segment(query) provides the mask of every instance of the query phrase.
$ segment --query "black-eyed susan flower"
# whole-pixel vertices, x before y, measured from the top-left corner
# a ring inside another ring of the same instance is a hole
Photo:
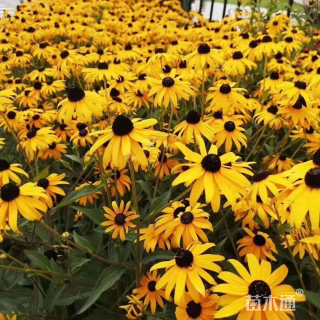
[[[171,205],[164,209],[162,211],[163,214],[158,217],[155,222],[156,235],[166,231],[176,218],[178,217],[179,213],[184,212],[187,206],[188,208],[190,204],[189,199],[185,199],[181,201],[174,201]]]
[[[199,44],[198,49],[189,54],[184,58],[188,63],[189,68],[195,68],[195,70],[200,70],[198,69],[204,70],[208,63],[211,67],[215,66],[220,65],[224,62],[224,55],[222,51],[222,50],[215,49],[211,49],[207,43],[203,43]]]
[[[94,204],[95,200],[95,199],[99,199],[99,197],[101,194],[101,192],[99,191],[93,191],[93,192],[84,196],[77,200],[75,201],[78,203],[82,206],[86,206],[87,202],[91,203],[89,204]],[[99,181],[97,181],[93,183],[91,182],[86,182],[77,187],[75,187],[75,191],[83,189],[85,187],[90,186],[97,187],[102,183]]]
[[[97,81],[109,81],[112,79],[117,77],[117,73],[110,69],[108,63],[106,62],[99,62],[97,66],[97,68],[83,68],[81,72],[85,74],[85,80],[89,82],[89,83],[93,83]]]
[[[243,123],[242,120],[242,116],[234,116],[230,118],[226,116],[222,119],[215,122],[212,127],[215,133],[213,141],[219,149],[224,143],[225,147],[225,151],[227,152],[231,151],[232,145],[233,144],[237,145],[236,146],[239,153],[241,149],[241,145],[247,147],[247,137],[242,133],[246,130],[242,127]]]
[[[253,183],[250,189],[247,197],[251,200],[251,202],[255,204],[257,201],[257,196],[259,196],[263,203],[269,204],[270,200],[269,195],[274,196],[279,196],[281,190],[288,188],[292,188],[292,184],[280,174],[272,174],[266,170],[260,170],[255,172],[253,176]]]
[[[27,131],[26,135],[27,136],[23,138],[22,146],[26,151],[28,156],[32,161],[34,158],[36,153],[45,149],[48,149],[51,144],[53,143],[57,143],[58,142],[58,138],[54,135],[54,131],[49,127],[45,127],[40,129],[34,127]]]
[[[288,217],[288,221],[292,227],[300,228],[306,217],[308,215],[311,223],[312,229],[316,231],[320,229],[320,207],[318,204],[318,199],[320,167],[320,153],[318,150],[313,156],[312,160],[294,166],[289,170],[283,173],[287,176],[288,183],[292,183],[291,187],[289,186],[282,192],[278,198],[277,205],[283,211],[289,210],[290,213]]]
[[[42,188],[44,189],[46,194],[47,194],[47,198],[45,202],[48,206],[50,208],[54,207],[53,206],[53,200],[55,201],[57,200],[56,195],[57,194],[62,196],[66,195],[64,191],[59,185],[63,185],[69,184],[68,182],[64,181],[61,180],[64,179],[65,175],[64,173],[59,175],[54,173],[55,174],[51,174],[46,178],[42,178],[37,181],[37,186]]]
[[[165,287],[165,298],[168,300],[173,289],[175,288],[174,299],[176,304],[180,303],[183,299],[186,285],[189,293],[194,301],[200,301],[200,296],[205,297],[206,291],[203,282],[201,278],[205,279],[210,284],[215,284],[215,280],[213,278],[206,270],[212,271],[218,273],[222,270],[215,262],[223,261],[224,257],[220,255],[210,254],[203,254],[203,253],[214,246],[216,246],[212,243],[202,244],[198,242],[194,242],[185,249],[179,249],[173,260],[158,263],[151,268],[151,271],[163,268],[166,268],[166,272],[157,283],[156,289],[159,290]]]
[[[128,305],[124,305],[119,307],[119,308],[124,310],[127,312],[126,317],[131,320],[135,320],[141,318],[143,314],[143,311],[144,307],[142,301],[136,298],[135,295],[130,295],[132,296],[127,296],[127,298],[129,301]]]
[[[269,58],[274,54],[276,54],[279,50],[278,44],[274,42],[270,35],[263,35],[260,42],[256,49],[256,53],[254,53],[258,56],[263,56]]]
[[[17,186],[16,184],[10,182],[6,184],[1,187],[0,206],[0,224],[2,229],[6,229],[6,222],[7,220],[11,230],[16,233],[20,233],[17,223],[19,213],[26,219],[30,221],[37,221],[41,219],[42,215],[39,211],[44,213],[47,211],[47,207],[45,203],[40,200],[44,199],[49,200],[43,188],[38,187],[33,183],[27,183],[21,186]]]
[[[295,257],[299,252],[299,257],[302,261],[306,253],[306,251],[310,254],[317,260],[319,259],[318,250],[319,250],[318,246],[320,242],[319,241],[319,236],[312,236],[309,228],[307,224],[305,224],[299,228],[301,229],[291,228],[290,233],[286,235],[288,243],[290,247],[294,247],[292,252]],[[282,245],[287,249],[287,242],[283,240]]]
[[[2,118],[0,121],[0,126],[3,127],[5,131],[11,132],[11,130],[14,130],[16,132],[20,129],[21,125],[21,124],[18,120],[18,116],[19,112],[16,107],[12,106],[8,107],[7,107],[5,112],[4,113],[4,117],[5,115],[6,119]]]
[[[270,128],[274,128],[276,130],[280,130],[283,126],[283,121],[280,115],[278,106],[274,105],[271,104],[264,107],[261,111],[257,112],[254,116],[254,120],[259,124],[263,124],[264,126],[268,125]]]
[[[215,294],[210,294],[209,290],[207,290],[204,297],[200,296],[200,301],[194,301],[191,295],[185,292],[185,296],[177,306],[175,313],[177,320],[189,320],[193,319],[202,320],[210,320],[214,319],[214,315],[219,305],[219,296]]]
[[[183,183],[193,183],[190,198],[190,203],[193,207],[201,195],[205,190],[205,198],[207,203],[211,202],[213,210],[216,212],[220,209],[220,195],[224,195],[233,207],[236,203],[236,199],[241,197],[247,194],[247,188],[250,188],[250,183],[242,173],[252,175],[249,164],[244,162],[237,163],[238,158],[234,153],[230,152],[223,155],[219,156],[215,145],[212,145],[207,153],[204,142],[200,136],[197,136],[200,152],[200,154],[192,151],[180,142],[176,143],[178,147],[185,156],[185,160],[190,161],[190,163],[185,164],[189,169],[179,175],[172,183],[173,186]],[[239,167],[240,171],[235,167]]]
[[[256,215],[260,218],[264,226],[267,230],[270,226],[270,218],[277,219],[274,203],[273,203],[270,198],[268,203],[263,202],[260,196],[257,196],[256,202],[254,203],[247,199],[243,199],[238,202],[233,209],[235,214],[235,221],[242,219],[242,227],[249,226],[250,230],[259,229],[258,225],[254,219]]]
[[[195,137],[198,135],[206,137],[210,142],[213,142],[214,132],[213,128],[208,124],[202,120],[198,112],[194,110],[190,110],[186,116],[184,121],[180,122],[174,129],[174,134],[177,134],[182,142],[185,144],[195,143]]]
[[[162,299],[164,298],[165,294],[165,293],[163,289],[158,290],[156,289],[156,285],[159,280],[161,276],[159,275],[158,277],[157,271],[153,271],[152,273],[150,272],[149,271],[145,277],[144,275],[140,281],[140,287],[133,290],[133,294],[135,294],[135,297],[140,300],[144,298],[144,306],[148,307],[149,303],[150,305],[151,313],[155,315],[157,304],[162,308],[164,308],[164,304]]]
[[[237,51],[233,52],[232,57],[225,62],[222,66],[222,69],[227,75],[232,76],[242,76],[246,73],[246,69],[252,70],[257,68],[257,65],[252,61],[244,57],[241,51]]]
[[[109,141],[108,145],[105,149],[103,157],[103,163],[106,168],[111,162],[111,165],[119,169],[123,169],[125,167],[127,160],[126,158],[132,154],[138,157],[144,167],[148,167],[148,161],[139,143],[146,145],[151,145],[150,138],[151,135],[155,137],[166,137],[166,134],[162,132],[158,132],[154,130],[146,129],[152,126],[158,122],[154,119],[145,120],[137,119],[130,120],[127,116],[121,115],[116,117],[112,125],[102,131],[98,131],[94,133],[95,135],[102,134],[97,140],[90,150],[90,156],[101,146]]]
[[[80,88],[73,87],[68,90],[68,97],[60,102],[59,105],[60,109],[58,111],[57,120],[62,123],[70,124],[72,120],[76,119],[80,122],[86,123],[91,122],[92,116],[98,117],[103,115],[102,114],[103,105],[106,101],[99,95],[95,92],[85,91]]]
[[[267,258],[273,261],[277,261],[273,254],[277,254],[278,252],[275,245],[271,239],[269,238],[268,234],[259,231],[255,234],[247,228],[242,228],[248,235],[237,241],[237,245],[238,245],[237,249],[239,252],[240,257],[245,256],[245,260],[247,263],[247,254],[254,254],[258,260],[267,260]]]
[[[171,160],[172,154],[168,153],[165,153],[164,155],[161,153],[159,153],[158,157],[153,166],[154,170],[155,177],[159,177],[160,181],[164,176],[170,176],[170,169],[179,164],[177,160]]]
[[[12,105],[13,104],[13,100],[16,96],[16,94],[13,90],[7,89],[8,90],[4,90],[0,91],[0,111],[3,112],[5,111],[5,107],[8,105]]]
[[[313,123],[315,116],[316,118],[315,111],[315,110],[309,106],[307,106],[307,104],[305,100],[302,96],[299,96],[298,100],[293,103],[294,102],[290,102],[286,103],[284,100],[284,107],[280,108],[278,113],[282,116],[284,120],[291,124],[298,129],[303,128],[309,129],[311,124]]]
[[[189,100],[189,97],[195,95],[195,88],[188,82],[183,80],[182,76],[176,76],[176,71],[174,68],[168,77],[164,74],[160,74],[160,79],[148,78],[148,82],[151,87],[149,92],[149,96],[154,96],[154,100],[153,102],[156,107],[158,106],[162,107],[163,106],[167,108],[170,102],[172,107],[177,108],[179,99]]]
[[[143,171],[147,171],[149,167],[154,167],[154,164],[158,159],[160,151],[157,147],[151,147],[145,146],[147,147],[143,147],[143,151],[148,161],[148,166],[143,166],[139,157],[135,156],[132,157],[132,159],[134,166],[135,171],[138,171],[140,166]]]
[[[67,153],[67,145],[59,142],[61,142],[61,138],[58,138],[56,142],[52,142],[48,147],[42,150],[40,150],[38,155],[40,159],[46,160],[47,159],[54,159],[56,160],[61,159],[62,155],[66,153]]]
[[[125,205],[124,201],[122,200],[119,207],[115,201],[112,202],[112,209],[107,207],[103,207],[106,213],[105,216],[107,219],[107,221],[101,223],[102,226],[107,226],[106,233],[112,231],[112,238],[115,239],[118,237],[124,242],[126,238],[126,234],[129,230],[129,227],[133,228],[136,226],[132,222],[132,220],[138,219],[139,215],[135,214],[134,212],[130,210],[130,201]]]
[[[171,247],[169,239],[165,239],[163,235],[163,232],[161,233],[156,232],[155,224],[151,224],[146,228],[144,228],[140,229],[140,241],[144,241],[143,246],[147,253],[151,252],[150,251],[154,252],[156,247],[157,246],[162,249],[166,250],[167,249],[169,250]]]
[[[29,177],[27,173],[21,168],[23,166],[20,164],[10,164],[7,160],[3,159],[0,159],[0,187],[4,185],[9,183],[11,181],[19,185],[21,184],[21,180],[19,176],[16,173],[23,175],[27,178]]]
[[[289,55],[294,51],[296,51],[300,49],[301,47],[301,43],[297,40],[290,36],[287,36],[286,38],[285,36],[281,42],[279,42],[279,47],[281,51],[286,53]]]
[[[127,169],[119,170],[114,170],[114,171],[108,168],[108,169],[104,171],[107,173],[113,173],[113,174],[109,179],[111,183],[111,196],[115,196],[117,191],[123,197],[126,192],[131,190],[130,189],[131,185],[131,180],[129,176],[127,175],[128,171]]]
[[[76,124],[74,132],[70,139],[71,142],[75,145],[79,145],[83,147],[90,146],[94,143],[93,139],[86,124],[80,122]]]
[[[273,156],[268,166],[268,170],[272,171],[275,170],[280,173],[281,172],[286,171],[291,169],[294,165],[295,164],[293,160],[285,155],[286,154],[281,154],[279,155]]]
[[[210,105],[206,108],[206,112],[211,112],[222,111],[226,115],[234,115],[235,111],[239,111],[247,109],[248,105],[245,97],[238,92],[247,90],[240,88],[235,88],[236,83],[229,83],[231,82],[221,80],[221,81],[215,83],[214,86],[209,88],[209,93],[207,97],[206,101],[210,101]]]
[[[309,107],[311,104],[312,96],[311,92],[307,89],[307,85],[304,81],[300,81],[290,82],[285,81],[280,85],[278,86],[279,94],[278,93],[279,99],[286,99],[289,103],[294,104],[300,100],[301,104],[302,104]]]
[[[201,209],[201,204],[197,203],[194,207],[188,206],[184,208],[184,211],[180,211],[177,217],[169,223],[167,223],[167,227],[163,234],[163,236],[166,240],[172,233],[175,238],[174,241],[177,246],[186,248],[194,241],[201,241],[205,243],[209,241],[207,236],[204,230],[210,230],[212,233],[213,231],[212,225],[209,220],[209,214]],[[159,219],[158,221],[156,225],[159,225]],[[163,221],[160,222],[163,223]]]
[[[285,295],[291,295],[295,300],[295,302],[302,302],[306,300],[305,295],[297,295],[295,290],[289,285],[279,285],[284,280],[288,273],[288,269],[285,265],[281,265],[278,269],[273,272],[272,271],[270,262],[262,260],[260,264],[257,258],[252,254],[248,254],[248,263],[250,274],[246,269],[239,261],[233,259],[229,260],[239,275],[226,271],[221,272],[218,277],[227,283],[219,284],[213,288],[213,292],[226,293],[219,299],[219,304],[223,307],[215,313],[215,319],[226,318],[237,314],[244,319],[248,319],[253,317],[255,313],[258,313],[258,317],[262,319],[278,319],[284,318],[288,320],[288,315],[293,315],[291,308],[280,308],[281,299]],[[271,298],[273,303],[271,308],[264,308],[265,304],[269,302]],[[249,304],[253,307],[248,310],[246,307],[248,303],[247,299],[250,299]],[[256,304],[250,304],[250,301],[256,302]]]
[[[79,211],[78,210],[74,218],[74,222],[77,222],[82,221],[83,217],[83,213]]]

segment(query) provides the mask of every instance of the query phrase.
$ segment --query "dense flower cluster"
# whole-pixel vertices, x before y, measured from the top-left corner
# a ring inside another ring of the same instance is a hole
[[[238,315],[238,319],[291,319],[293,311],[280,308],[282,295],[294,296],[296,302],[305,302],[305,296],[296,294],[292,286],[282,284],[289,271],[283,260],[289,256],[281,254],[287,248],[296,267],[295,255],[312,262],[319,278],[320,212],[320,56],[315,48],[320,34],[306,24],[301,28],[282,13],[270,17],[266,23],[261,13],[236,12],[235,17],[227,16],[219,22],[209,22],[195,12],[184,12],[179,1],[44,0],[23,2],[12,17],[6,13],[0,23],[0,124],[2,137],[0,143],[0,242],[10,237],[19,241],[21,232],[33,239],[40,236],[36,220],[52,234],[45,243],[66,251],[71,246],[109,264],[121,265],[122,258],[112,259],[112,253],[120,248],[124,265],[134,262],[136,287],[128,298],[128,304],[120,307],[131,320],[171,308],[178,320],[211,320]],[[87,237],[88,229],[101,234],[102,227],[107,234],[104,246],[96,250]],[[251,296],[258,296],[262,306],[274,300],[274,309],[248,310],[247,303]],[[219,252],[225,241],[231,242],[230,250]],[[224,224],[225,240],[219,234],[220,222]],[[101,253],[108,245],[108,261]],[[297,269],[301,287],[305,289],[302,277]],[[236,273],[223,261],[228,259]],[[83,237],[71,232],[78,228]],[[70,276],[77,268],[71,263]],[[54,272],[61,273],[58,265]],[[17,160],[12,163],[12,153]]]

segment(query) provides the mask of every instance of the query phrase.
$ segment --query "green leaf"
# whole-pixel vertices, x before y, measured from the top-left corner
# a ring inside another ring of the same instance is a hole
[[[318,308],[319,310],[320,308],[320,294],[315,292],[309,291],[305,290],[307,291],[304,291],[304,293],[306,297],[307,301],[308,301]]]
[[[49,260],[46,256],[39,252],[31,250],[25,250],[24,252],[29,259],[35,266],[40,268],[40,269],[48,271],[52,271],[51,265]]]
[[[79,236],[74,230],[73,235],[73,236],[75,243],[84,248],[92,252],[94,251],[92,246],[89,241],[86,238]]]
[[[135,182],[141,187],[142,191],[144,191],[147,195],[149,200],[151,200],[152,199],[150,189],[147,182],[142,180],[139,180]]]
[[[109,289],[110,288],[120,279],[126,269],[115,266],[112,266],[101,273],[97,282],[90,296],[84,305],[77,314],[80,314],[87,310],[93,303],[98,300],[102,293]]]
[[[47,294],[45,301],[44,299],[43,307],[47,312],[51,312],[55,306],[57,302],[64,290],[65,290],[66,286],[60,286],[62,287],[58,287],[54,290],[48,295]]]
[[[172,260],[174,257],[174,253],[171,251],[164,250],[156,247],[155,252],[147,254],[146,257],[145,257],[142,259],[143,263],[148,263],[157,260]]]
[[[70,273],[73,274],[77,272],[81,267],[82,266],[88,262],[92,260],[84,258],[73,257],[73,258],[70,265]]]
[[[66,157],[72,160],[73,161],[79,163],[82,167],[83,163],[83,160],[77,155],[66,155],[68,154],[64,155]]]
[[[50,238],[50,234],[49,234],[47,229],[42,225],[40,223],[36,223],[35,230],[35,234],[45,242],[48,242]]]
[[[71,192],[68,198],[63,202],[62,202],[56,206],[56,209],[58,209],[68,205],[83,197],[96,192],[100,190],[103,186],[103,184],[101,184],[97,187],[96,187],[92,185],[86,186],[79,190],[75,190]]]
[[[226,238],[225,238],[217,244],[214,248],[216,253],[219,254],[226,241],[228,238],[227,236]]]
[[[105,221],[104,214],[105,213],[103,209],[90,209],[82,207],[74,206],[71,207],[76,210],[81,212],[89,218],[95,223],[99,225],[104,221]]]
[[[83,166],[83,170],[84,170],[90,165],[96,161],[96,160],[97,159],[93,158],[89,160],[85,162],[84,162]]]
[[[51,165],[49,165],[44,169],[35,177],[34,182],[38,182],[41,179],[46,178],[49,174],[49,170]]]
[[[163,207],[169,203],[170,198],[172,190],[173,189],[170,189],[159,197],[152,201],[150,208],[150,215],[152,215],[156,214],[161,211]]]
[[[62,159],[57,160],[66,168],[70,170],[71,171],[73,171],[73,169],[70,164],[66,161]]]

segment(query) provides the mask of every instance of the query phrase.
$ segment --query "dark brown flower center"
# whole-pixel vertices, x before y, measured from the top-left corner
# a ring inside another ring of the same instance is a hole
[[[190,212],[184,212],[180,217],[180,221],[184,224],[190,224],[194,219],[194,217],[192,213]]]
[[[237,51],[233,53],[233,59],[235,60],[239,60],[243,58],[243,54],[239,51]]]
[[[231,88],[229,84],[224,84],[222,85],[221,85],[220,89],[219,89],[222,94],[229,94],[231,92]]]
[[[209,51],[211,51],[209,46],[207,45],[209,44],[204,43],[202,44],[200,44],[198,48],[198,53],[201,54],[207,54],[211,52]]]
[[[85,92],[81,88],[73,87],[69,89],[68,94],[68,100],[72,102],[77,102],[82,100],[85,96]]]
[[[209,154],[203,158],[201,164],[203,168],[207,171],[214,173],[220,170],[221,166],[221,161],[219,155]]]
[[[164,87],[168,87],[168,88],[173,86],[175,83],[174,79],[170,77],[166,77],[162,79],[162,84]]]
[[[10,168],[10,163],[4,159],[0,159],[0,172],[7,170]]]
[[[37,186],[44,188],[42,189],[47,189],[48,185],[49,187],[49,183],[48,179],[44,178],[41,179],[37,182]]]
[[[69,52],[65,50],[60,53],[60,57],[63,59],[67,58],[69,56]]]
[[[15,119],[16,115],[16,112],[12,111],[9,111],[7,114],[7,118],[11,120]]]
[[[264,180],[271,174],[267,171],[265,170],[261,170],[254,173],[253,177],[253,181],[255,182],[259,182]]]
[[[295,85],[296,88],[303,90],[305,90],[307,86],[305,82],[303,81],[296,81],[294,85]]]
[[[225,130],[229,132],[233,132],[236,128],[235,123],[232,121],[227,121],[224,125]]]
[[[107,70],[108,68],[108,64],[105,62],[100,62],[98,65],[98,69],[101,70]]]
[[[114,121],[112,127],[112,129],[115,135],[120,136],[128,135],[134,128],[132,121],[130,119],[123,115],[119,115]]]
[[[201,118],[198,112],[194,110],[193,110],[189,111],[189,112],[186,117],[186,121],[190,124],[195,124],[199,123]]]
[[[258,234],[254,236],[253,241],[255,245],[260,246],[264,246],[266,243],[266,239],[261,235]]]
[[[195,319],[196,319],[201,315],[202,307],[200,303],[197,303],[193,301],[191,301],[187,304],[186,311],[187,313],[190,318]]]
[[[175,257],[176,264],[181,268],[186,268],[191,266],[193,262],[194,258],[192,252],[186,249],[179,249]]]
[[[15,199],[19,196],[20,192],[20,190],[18,186],[12,183],[7,183],[9,184],[5,184],[1,189],[1,199],[6,202],[9,202]]]
[[[248,293],[252,298],[254,301],[258,300],[260,301],[260,305],[264,305],[267,301],[268,302],[271,295],[271,290],[268,284],[265,282],[261,280],[255,280],[250,284]]]
[[[119,226],[123,226],[126,222],[126,216],[124,214],[120,213],[121,214],[116,214],[115,219],[115,223]]]
[[[320,168],[318,167],[316,168],[311,169],[306,173],[305,178],[305,182],[308,187],[316,189],[320,188]]]
[[[269,107],[268,106],[267,111],[270,113],[276,115],[278,111],[278,107],[274,105]]]
[[[272,42],[272,38],[269,36],[267,35],[263,37],[262,40],[263,43],[267,43]]]
[[[318,166],[320,166],[320,149],[319,149],[314,153],[313,158],[313,163],[317,165]]]
[[[149,291],[154,292],[156,291],[156,281],[152,280],[151,282],[150,280],[147,286]]]

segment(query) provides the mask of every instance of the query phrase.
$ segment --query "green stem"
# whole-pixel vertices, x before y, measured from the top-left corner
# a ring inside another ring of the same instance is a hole
[[[290,254],[291,259],[294,266],[299,279],[300,284],[305,293],[306,292],[306,288],[303,281],[299,268],[295,259],[290,245],[280,216],[278,211],[276,207],[275,209],[280,227],[281,232],[283,235],[284,236],[287,248]],[[308,308],[310,312],[311,313],[312,313],[312,309],[310,303],[307,301]]]
[[[129,163],[132,186],[132,189],[133,201],[135,212],[139,217],[137,218],[136,229],[136,260],[135,264],[136,272],[136,286],[138,287],[140,286],[141,268],[142,266],[140,252],[141,254],[140,245],[140,220],[138,201],[138,197],[136,188],[135,175],[134,166],[131,158],[130,157]]]
[[[264,126],[264,127],[255,144],[251,150],[249,154],[246,158],[245,161],[248,161],[250,157],[256,148],[260,141],[267,127],[268,126]]]
[[[223,209],[220,208],[220,212],[226,228],[230,242],[231,242],[232,246],[238,260],[240,260],[240,259],[237,249],[233,240],[233,237],[226,220],[226,217],[223,212]]]
[[[308,253],[312,263],[314,269],[317,275],[317,279],[320,286],[320,270],[315,260],[308,247],[308,244],[306,244],[306,249]]]
[[[97,259],[107,264],[112,265],[123,267],[131,268],[135,268],[134,267],[132,264],[118,263],[111,261],[108,260],[103,257],[96,254],[91,251],[84,248],[68,239],[64,237],[45,223],[44,221],[39,222],[48,230],[54,235],[56,236],[63,241],[67,243],[71,246],[76,248],[83,252],[88,254]]]
[[[204,79],[205,71],[205,67],[203,68],[202,77],[202,83],[201,98],[201,114],[203,120],[204,114],[204,84],[205,80]]]

